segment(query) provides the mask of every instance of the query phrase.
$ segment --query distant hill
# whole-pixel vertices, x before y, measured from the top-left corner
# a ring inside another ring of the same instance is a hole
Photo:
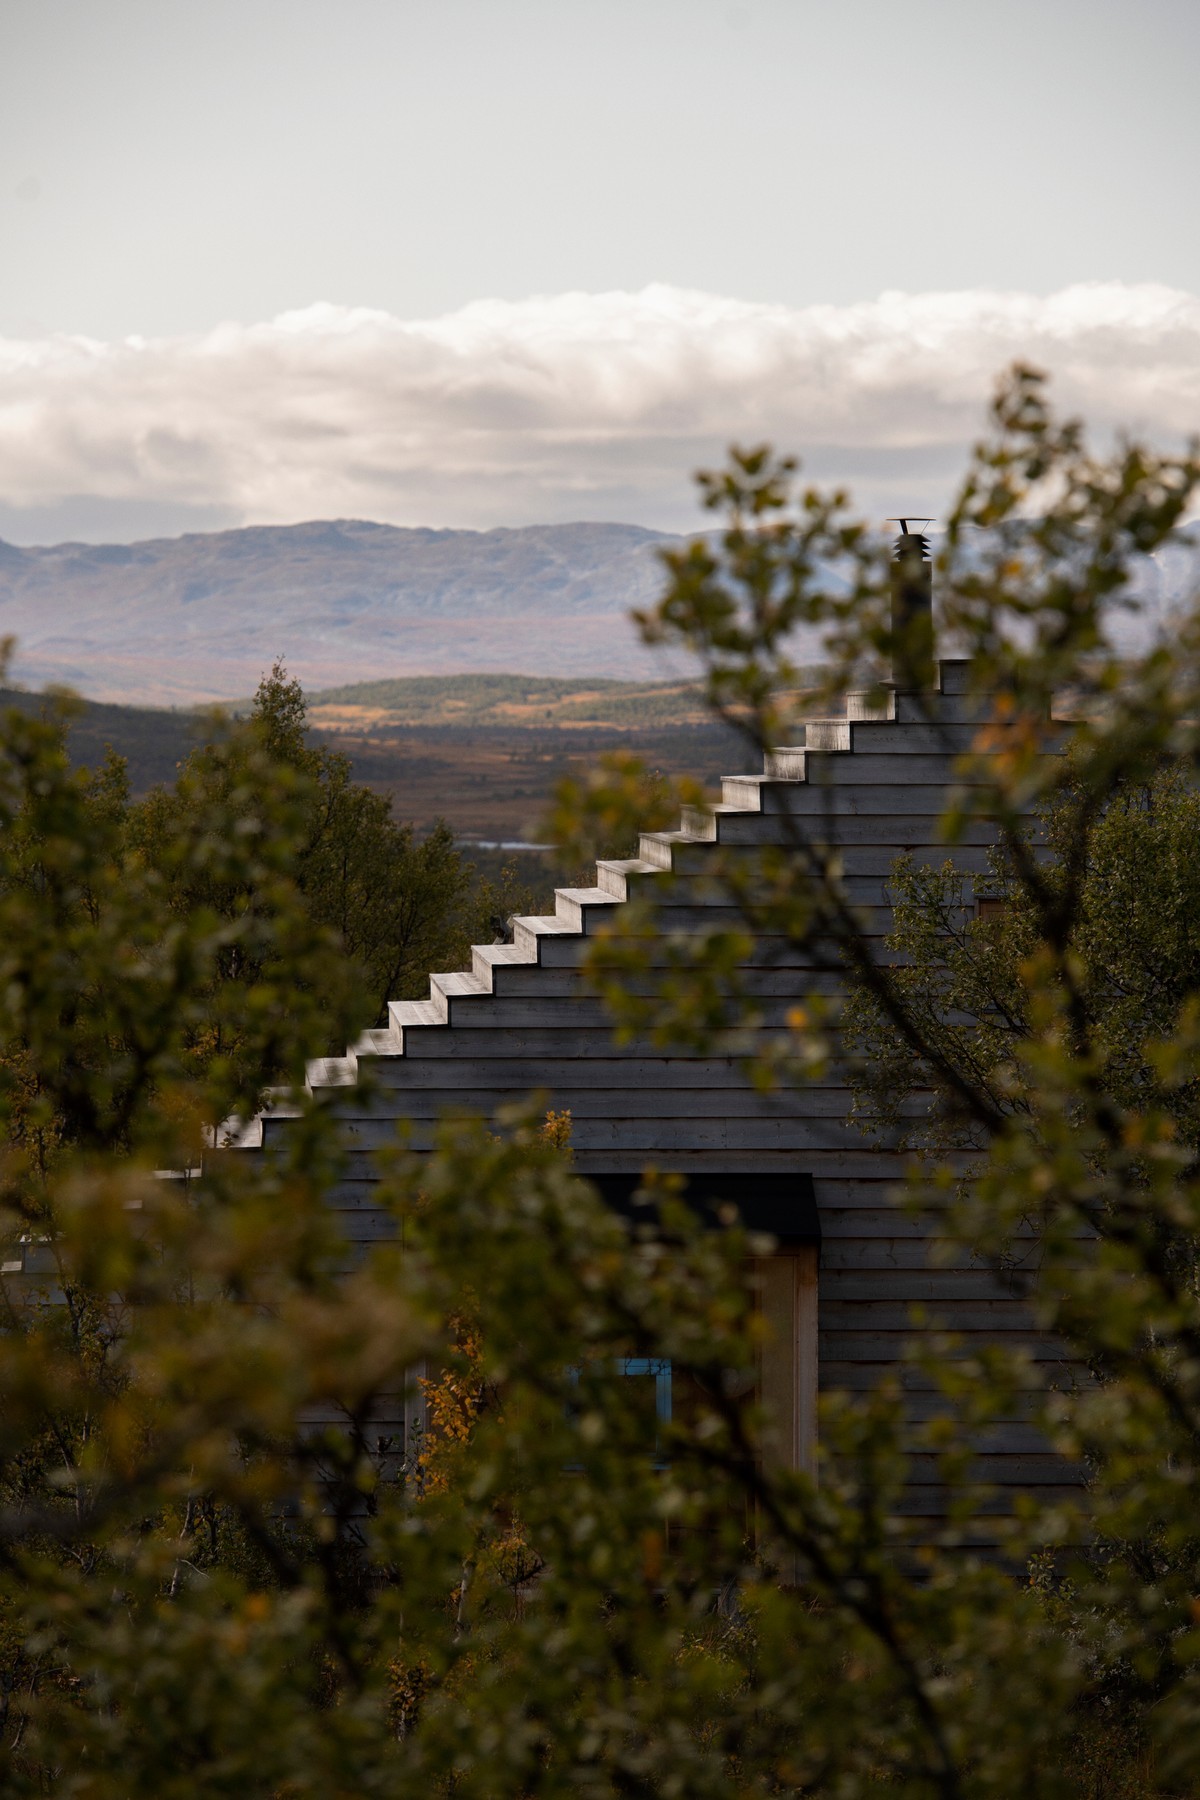
[[[655,549],[679,540],[629,525],[584,523],[483,532],[401,529],[359,520],[244,529],[123,545],[68,544],[24,549],[0,542],[0,631],[19,640],[13,675],[26,686],[65,682],[100,700],[184,705],[252,692],[261,674],[279,654],[310,690],[390,676],[533,668],[548,676],[642,679],[663,673],[663,665],[641,646],[626,616],[631,607],[652,601],[663,580]]]
[[[73,762],[95,768],[102,764],[109,748],[126,759],[132,788],[138,795],[156,784],[173,782],[179,765],[205,734],[207,721],[201,713],[80,701],[71,702],[68,742]],[[0,706],[37,714],[55,710],[55,696],[0,687]]]

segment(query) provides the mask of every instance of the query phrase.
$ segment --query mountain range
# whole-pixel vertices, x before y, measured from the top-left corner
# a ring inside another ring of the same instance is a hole
[[[64,544],[26,549],[0,541],[0,632],[18,640],[10,675],[28,687],[65,683],[99,700],[183,706],[250,693],[278,655],[310,691],[384,677],[494,671],[646,680],[672,671],[641,645],[626,614],[656,597],[663,580],[656,549],[682,540],[635,526],[585,523],[486,531],[405,529],[358,520],[239,529],[120,545]]]
[[[485,531],[416,529],[347,520],[231,530],[126,544],[67,544],[25,548],[0,542],[0,633],[18,640],[9,677],[28,687],[65,683],[98,701],[181,706],[247,696],[278,656],[311,694],[368,681],[488,673],[583,679],[659,680],[692,674],[678,654],[673,660],[642,646],[627,613],[652,602],[664,586],[659,551],[686,540],[628,524],[580,523]],[[1200,583],[1200,535],[1194,527],[1160,557],[1139,559],[1134,586],[1141,614],[1116,616],[1113,634],[1129,650],[1170,626],[1171,613]],[[804,660],[819,655],[819,644],[806,627],[795,648]]]

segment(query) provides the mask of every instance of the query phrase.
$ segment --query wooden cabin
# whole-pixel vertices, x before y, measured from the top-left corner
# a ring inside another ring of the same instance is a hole
[[[346,1175],[333,1196],[347,1239],[364,1244],[389,1231],[389,1221],[371,1202],[379,1152],[403,1121],[415,1149],[429,1146],[440,1117],[463,1109],[485,1114],[536,1089],[571,1116],[576,1166],[616,1205],[624,1205],[646,1165],[682,1173],[695,1204],[731,1199],[749,1226],[771,1231],[779,1248],[759,1272],[762,1302],[775,1330],[761,1380],[778,1424],[778,1454],[799,1467],[812,1463],[818,1389],[863,1389],[902,1361],[916,1303],[967,1340],[1019,1333],[1037,1356],[1057,1357],[1053,1344],[1039,1344],[1020,1299],[966,1252],[933,1258],[938,1221],[911,1217],[896,1201],[902,1159],[893,1144],[863,1134],[848,1118],[851,1094],[835,1075],[771,1097],[755,1092],[734,1058],[616,1043],[604,1005],[589,988],[582,966],[590,935],[637,891],[658,905],[662,928],[677,931],[713,919],[714,895],[705,877],[716,844],[747,848],[785,842],[785,814],[800,815],[817,838],[839,846],[849,893],[880,938],[890,929],[888,875],[901,852],[940,864],[949,854],[937,830],[955,755],[972,742],[980,712],[966,694],[966,664],[943,660],[921,694],[892,689],[885,709],[871,712],[866,695],[848,695],[841,715],[809,721],[800,744],[775,754],[766,772],[726,778],[721,805],[685,814],[680,830],[643,833],[636,859],[598,863],[594,887],[559,890],[552,916],[516,918],[510,942],[475,947],[468,971],[432,974],[428,1000],[393,1002],[387,1029],[368,1032],[348,1056],[310,1065],[312,1090],[336,1087],[348,1147]],[[1065,1469],[1016,1418],[990,1437],[981,1474],[1001,1490],[1061,1485]],[[794,949],[770,959],[756,958],[747,978],[768,1023],[779,1023],[808,990],[812,972]],[[905,1505],[913,1517],[936,1520],[942,1508],[932,1466],[918,1457]],[[984,873],[991,827],[981,819],[970,825],[954,859],[968,875]],[[905,1370],[906,1405],[915,1420],[931,1400],[918,1371]],[[376,1096],[356,1100],[358,1071],[369,1061]],[[289,1128],[285,1117],[266,1116],[264,1142]]]

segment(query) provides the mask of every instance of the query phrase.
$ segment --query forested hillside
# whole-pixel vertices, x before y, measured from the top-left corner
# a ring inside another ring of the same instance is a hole
[[[563,679],[496,673],[383,679],[324,690],[312,696],[311,715],[328,729],[390,725],[531,725],[545,723],[621,728],[694,725],[708,718],[698,683],[679,680],[636,682],[602,678]]]
[[[392,800],[394,815],[424,833],[444,818],[461,842],[504,843],[538,838],[556,780],[615,748],[632,749],[658,772],[693,776],[711,785],[736,766],[740,751],[728,733],[703,712],[687,684],[562,681],[516,676],[472,675],[367,684],[315,696],[309,707],[310,741],[348,754],[355,779]],[[73,761],[99,767],[109,746],[126,760],[131,791],[136,796],[173,779],[192,747],[222,730],[215,712],[127,706],[84,700],[74,702],[68,740]],[[49,696],[0,688],[0,702],[38,713],[53,704]],[[230,710],[249,711],[249,699]]]

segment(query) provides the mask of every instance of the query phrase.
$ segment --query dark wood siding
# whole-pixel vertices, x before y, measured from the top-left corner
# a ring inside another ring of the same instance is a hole
[[[370,1033],[349,1057],[312,1065],[312,1085],[337,1087],[348,1148],[347,1175],[332,1196],[351,1244],[367,1244],[388,1231],[387,1220],[371,1206],[376,1154],[403,1121],[418,1149],[429,1144],[438,1119],[463,1109],[489,1114],[521,1092],[540,1090],[547,1106],[571,1111],[577,1166],[584,1175],[634,1175],[650,1161],[701,1180],[727,1175],[811,1178],[823,1238],[819,1282],[820,1385],[861,1389],[902,1365],[913,1305],[962,1337],[965,1355],[982,1338],[1020,1339],[1042,1362],[1062,1362],[1061,1349],[1036,1334],[1020,1295],[959,1250],[948,1260],[936,1217],[915,1220],[896,1203],[901,1160],[891,1145],[866,1137],[847,1120],[850,1095],[835,1073],[780,1100],[755,1094],[731,1058],[667,1053],[648,1044],[616,1045],[603,1006],[586,988],[581,964],[589,932],[633,891],[651,896],[664,869],[674,872],[655,911],[663,929],[683,932],[728,918],[705,876],[715,844],[752,846],[784,842],[788,810],[841,848],[850,889],[873,935],[889,930],[886,877],[900,850],[937,864],[948,858],[936,826],[956,754],[970,741],[972,709],[962,695],[962,667],[943,663],[940,692],[922,703],[896,695],[891,718],[858,719],[853,695],[846,719],[813,723],[806,744],[776,757],[770,776],[729,778],[723,804],[710,815],[688,815],[682,832],[646,834],[634,862],[600,864],[595,888],[560,892],[555,918],[518,921],[513,945],[478,948],[470,972],[432,979],[429,1001],[393,1004],[389,1031]],[[1018,1417],[1001,1423],[981,1446],[981,1474],[1000,1491],[1060,1485],[1071,1479]],[[791,949],[759,945],[748,979],[769,1023],[779,1022],[798,997],[832,978],[814,976]],[[940,1503],[933,1466],[918,1457],[904,1508],[913,1516],[937,1519]],[[953,855],[968,876],[985,870],[989,827],[975,820]],[[916,1424],[935,1401],[918,1371],[902,1370],[906,1417]],[[375,1088],[369,1102],[354,1086],[358,1065],[369,1058]],[[288,1129],[286,1119],[266,1119],[264,1140]]]

